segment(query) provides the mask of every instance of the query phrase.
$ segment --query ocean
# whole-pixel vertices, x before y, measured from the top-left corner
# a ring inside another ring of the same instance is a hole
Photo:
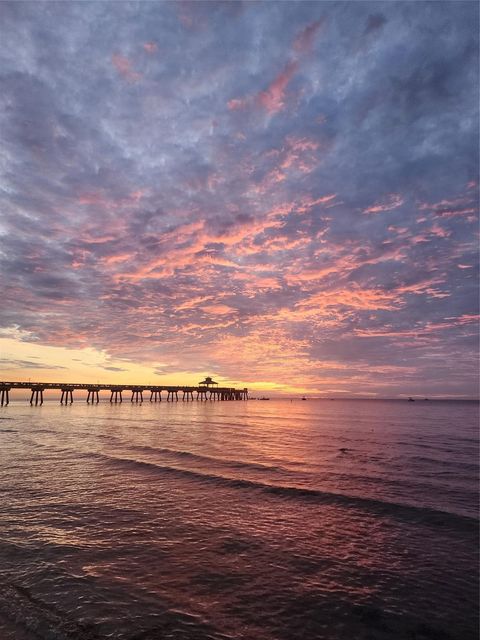
[[[363,640],[470,640],[478,637],[478,403],[457,401],[302,400],[120,404],[87,405],[84,400],[62,407],[56,399],[35,408],[23,399],[0,409],[0,640],[68,639],[175,640]]]

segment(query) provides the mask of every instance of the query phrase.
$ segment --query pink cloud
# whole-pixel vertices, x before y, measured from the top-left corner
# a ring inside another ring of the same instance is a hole
[[[133,257],[134,254],[130,253],[123,253],[121,254],[109,256],[103,259],[103,262],[108,265],[114,265],[120,263],[125,262],[129,260]]]
[[[229,100],[227,104],[228,108],[233,111],[237,110],[241,110],[247,107],[248,105],[248,99],[243,99],[235,98],[230,100]]]
[[[429,231],[430,234],[438,237],[445,238],[449,237],[451,235],[451,231],[449,231],[437,224],[434,224]]]
[[[248,274],[239,272],[235,274],[232,279],[243,283],[245,294],[253,297],[260,292],[272,290],[278,290],[282,288],[277,278],[273,277],[258,275],[254,273],[248,273]]]
[[[291,285],[308,283],[318,281],[332,274],[336,274],[340,277],[342,275],[342,269],[346,266],[339,261],[332,264],[321,267],[308,269],[304,269],[300,272],[287,274],[285,279],[288,284]]]
[[[300,203],[297,207],[297,211],[300,215],[305,213],[315,206],[320,205],[325,205],[332,202],[337,196],[337,194],[331,194],[314,199],[310,196],[307,196],[302,199]]]
[[[444,279],[441,277],[433,277],[408,285],[401,285],[394,290],[399,294],[404,294],[411,293],[419,295],[422,294],[427,294],[432,297],[439,298],[449,297],[450,293],[441,290],[434,286],[435,285],[444,284]]]
[[[120,75],[121,75],[126,79],[131,82],[135,82],[142,78],[141,74],[135,72],[129,59],[119,54],[113,54],[111,59],[113,65]]]
[[[229,314],[235,310],[228,306],[223,304],[212,304],[214,305],[209,305],[201,307],[202,310],[210,314],[217,315],[224,315]]]
[[[87,260],[91,255],[89,251],[85,250],[79,250],[75,250],[73,254],[72,259],[71,265],[73,269],[79,269],[85,266]]]
[[[409,230],[407,227],[397,227],[393,225],[389,225],[391,226],[388,226],[388,230],[399,235],[403,235],[408,234]]]
[[[212,296],[197,296],[187,300],[181,303],[181,304],[175,307],[177,311],[183,311],[192,309],[206,302],[213,300],[215,298]],[[216,296],[219,297],[221,296]]]
[[[303,237],[290,239],[287,235],[281,235],[279,236],[275,236],[266,240],[261,247],[262,251],[267,250],[268,252],[285,251],[289,251],[293,249],[298,249],[310,244],[311,238],[307,237]]]
[[[297,53],[301,53],[303,54],[308,53],[312,50],[315,38],[319,31],[321,30],[325,23],[325,17],[306,26],[296,37],[293,44],[293,48]]]
[[[319,142],[313,139],[305,138],[297,138],[294,136],[287,136],[287,142],[290,149],[295,152],[298,153],[309,151],[316,151],[320,146]]]
[[[402,247],[386,247],[380,255],[369,257],[363,255],[363,250],[361,250],[361,258],[358,251],[354,246],[342,247],[347,250],[347,255],[337,257],[336,252],[341,251],[341,247],[335,247],[331,245],[330,252],[327,252],[324,247],[320,248],[314,256],[322,259],[322,263],[317,266],[312,266],[308,267],[300,260],[289,269],[285,275],[286,282],[291,285],[309,286],[316,281],[320,281],[330,276],[335,275],[337,281],[341,278],[347,277],[349,273],[363,266],[377,264],[389,260],[399,261],[405,259],[405,249]]]
[[[140,189],[135,191],[134,191],[129,194],[130,199],[134,202],[139,202],[143,197],[145,193],[145,190]]]
[[[420,210],[428,210],[439,216],[446,218],[461,217],[465,216],[468,222],[474,221],[478,210],[472,201],[471,196],[466,197],[461,197],[450,199],[444,199],[435,203],[422,203],[419,207]]]
[[[398,194],[390,194],[387,199],[381,202],[376,203],[368,208],[363,210],[363,214],[376,214],[384,212],[393,210],[399,207],[404,203],[404,199]]]
[[[446,320],[448,320],[453,319],[456,324],[460,324],[461,325],[473,323],[478,323],[480,319],[480,315],[476,314],[464,314],[460,316],[455,318],[446,318]]]
[[[266,89],[258,94],[253,100],[269,113],[275,113],[283,109],[285,105],[285,99],[287,87],[295,74],[297,73],[299,66],[299,60],[292,60],[288,62],[280,73]],[[315,37],[325,23],[325,19],[320,19],[308,25],[298,34],[294,41],[293,46],[294,51],[297,55],[295,57],[299,58],[303,55],[310,53],[313,47]],[[228,108],[234,111],[246,108],[252,101],[248,98],[233,98],[227,104]]]
[[[233,260],[243,252],[233,250],[234,245],[242,245],[252,240],[255,236],[268,230],[282,227],[284,223],[283,218],[290,210],[290,205],[279,205],[268,212],[265,216],[254,223],[250,221],[235,226],[222,233],[214,233],[205,227],[204,221],[181,225],[172,231],[161,235],[161,245],[164,249],[159,257],[142,264],[137,264],[134,269],[116,276],[117,281],[127,280],[138,281],[145,279],[161,279],[172,275],[177,270],[195,268],[198,272],[199,268],[207,270],[216,266],[222,266],[237,269],[242,268]],[[212,243],[220,243],[228,247],[229,255],[223,255],[208,251],[207,246]]]
[[[315,312],[319,313],[331,307],[344,306],[360,310],[387,310],[394,309],[399,306],[400,301],[395,293],[375,289],[363,288],[339,289],[320,292],[306,298],[295,306],[301,309],[305,309],[314,308]]]
[[[354,329],[355,334],[362,337],[412,337],[419,338],[426,334],[434,333],[440,331],[479,322],[480,316],[472,314],[465,314],[461,316],[445,318],[442,322],[426,322],[424,325],[405,330],[395,330],[388,328],[379,330],[373,329]]]
[[[124,198],[117,199],[109,198],[100,191],[85,192],[80,194],[77,201],[81,206],[91,206],[106,210],[116,210],[120,208],[138,204],[145,194],[145,190],[137,190],[132,192]]]
[[[303,137],[287,136],[282,154],[282,159],[280,165],[280,169],[288,169],[292,168],[297,169],[305,173],[311,172],[319,163],[316,153],[320,147],[320,143],[316,140]]]
[[[147,42],[143,44],[143,47],[146,52],[150,54],[154,54],[158,49],[158,45],[154,42]]]
[[[257,98],[259,104],[269,113],[275,113],[283,109],[285,105],[285,95],[288,85],[298,69],[298,62],[289,62],[282,71],[269,86],[266,90],[260,93]]]
[[[449,210],[442,210],[437,213],[445,218],[461,217],[466,216],[468,220],[472,220],[477,212],[476,208],[463,208],[465,209]]]

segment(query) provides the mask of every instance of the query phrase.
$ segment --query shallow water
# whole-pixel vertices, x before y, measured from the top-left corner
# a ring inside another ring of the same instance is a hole
[[[18,401],[0,409],[0,633],[1,638],[221,639],[266,640],[385,638],[466,640],[477,637],[478,613],[478,510],[478,404],[465,402],[345,401],[274,401],[198,402],[87,405],[83,400],[66,407],[51,401],[38,408]]]

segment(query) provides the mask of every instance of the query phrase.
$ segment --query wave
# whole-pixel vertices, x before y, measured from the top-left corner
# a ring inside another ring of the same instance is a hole
[[[183,459],[188,459],[200,462],[207,462],[229,466],[234,468],[247,469],[253,469],[263,471],[270,471],[286,473],[291,473],[290,471],[280,466],[268,465],[259,463],[242,461],[222,458],[180,450],[156,447],[151,447],[147,445],[128,445],[131,450],[157,453],[169,455]]]
[[[254,462],[250,462],[224,458],[163,447],[155,447],[147,445],[136,445],[129,443],[128,444],[118,436],[109,434],[94,434],[94,438],[111,443],[119,447],[127,445],[130,450],[149,453],[162,454],[182,459],[188,459],[200,462],[207,462],[242,469],[254,469],[259,471],[274,472],[280,472],[286,474],[292,473],[292,471],[281,466],[275,465],[270,465]],[[58,432],[48,429],[36,429],[34,434],[43,433],[52,433],[56,434]],[[76,435],[85,435],[81,432],[69,431],[69,436]],[[60,449],[63,451],[72,451],[69,449]],[[60,450],[57,446],[55,450]]]
[[[479,464],[477,463],[464,462],[461,460],[441,460],[441,459],[423,456],[412,456],[411,459],[417,462],[426,463],[429,465],[443,467],[456,467],[460,468],[464,470],[473,471],[479,471]]]
[[[209,473],[205,473],[128,458],[122,458],[95,452],[85,453],[85,456],[101,459],[112,465],[137,469],[154,473],[159,473],[175,475],[205,483],[236,489],[242,489],[256,491],[286,499],[307,501],[319,504],[338,506],[357,509],[370,512],[380,516],[392,517],[412,522],[450,527],[456,529],[460,528],[478,535],[478,521],[474,518],[426,507],[419,507],[372,498],[348,495],[301,487],[269,484],[253,480],[234,478]]]
[[[35,435],[39,433],[58,434],[58,431],[57,431],[50,429],[35,428],[35,429],[30,432],[29,431],[29,435]]]

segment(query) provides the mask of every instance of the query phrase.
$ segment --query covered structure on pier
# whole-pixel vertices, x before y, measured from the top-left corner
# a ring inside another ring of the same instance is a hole
[[[218,383],[214,381],[211,377],[206,377],[205,380],[202,381],[198,383],[200,387],[201,386],[204,386],[208,388],[213,386],[216,385],[218,386]]]

